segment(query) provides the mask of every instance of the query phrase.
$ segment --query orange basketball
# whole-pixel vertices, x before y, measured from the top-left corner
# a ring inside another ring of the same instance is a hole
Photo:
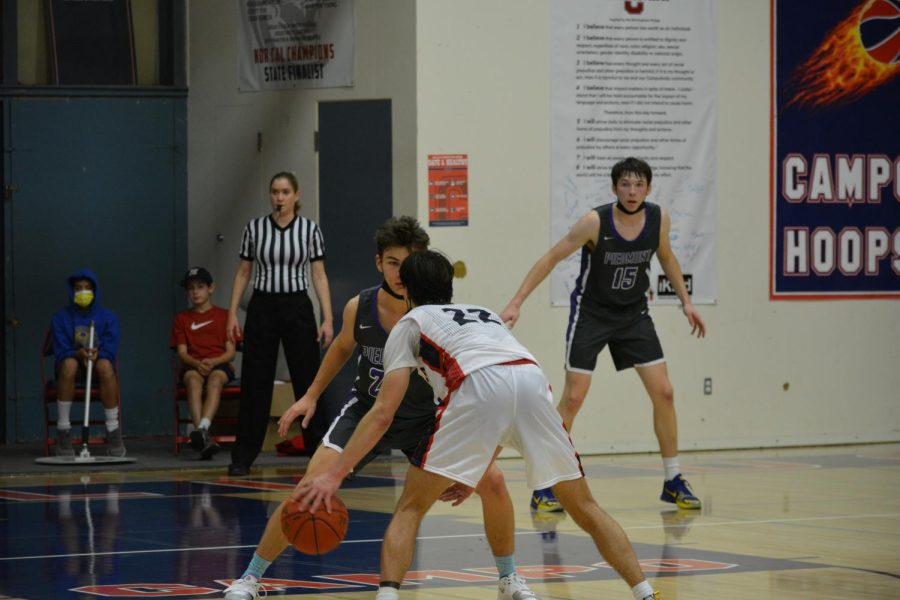
[[[300,509],[299,504],[295,501],[289,499],[284,504],[281,515],[281,527],[283,533],[291,545],[299,552],[310,555],[319,555],[327,553],[337,548],[346,535],[349,523],[349,517],[347,509],[343,502],[336,495],[331,498],[332,512],[327,512],[324,506],[320,507],[315,514]]]

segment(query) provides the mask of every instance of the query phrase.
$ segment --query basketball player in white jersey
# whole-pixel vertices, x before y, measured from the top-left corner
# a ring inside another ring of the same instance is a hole
[[[413,252],[401,265],[400,275],[411,310],[394,326],[385,345],[384,366],[385,378],[373,407],[369,410],[346,445],[339,459],[324,473],[301,484],[291,496],[312,511],[330,508],[330,500],[354,465],[371,450],[391,424],[412,377],[425,376],[440,402],[433,431],[425,434],[426,450],[411,461],[404,488],[381,547],[381,581],[375,600],[398,600],[400,586],[412,560],[418,528],[430,506],[453,484],[475,487],[504,444],[518,450],[525,460],[527,482],[535,488],[551,487],[574,521],[591,536],[604,559],[628,583],[636,600],[650,600],[657,597],[643,574],[625,532],[595,501],[586,483],[580,461],[555,409],[547,380],[532,354],[514,339],[498,315],[481,306],[452,304],[453,269],[447,258],[435,251]]]
[[[339,457],[357,426],[375,402],[378,390],[383,380],[383,356],[388,334],[408,309],[399,273],[400,266],[411,253],[427,249],[430,237],[413,217],[403,216],[389,219],[376,230],[376,266],[383,276],[382,285],[363,290],[344,307],[342,328],[330,346],[312,383],[304,395],[287,410],[279,421],[279,432],[284,438],[292,422],[301,417],[305,429],[313,417],[321,394],[359,347],[357,376],[345,403],[307,465],[304,481],[327,469]],[[480,496],[485,525],[485,533],[497,568],[498,582],[498,600],[540,600],[516,571],[514,509],[502,472],[492,463],[474,491]],[[352,468],[356,474],[375,456],[396,449],[402,450],[414,464],[419,454],[428,450],[420,443],[424,432],[434,428],[437,405],[432,390],[426,381],[416,377],[406,391],[402,407],[394,415],[390,426],[372,450]],[[281,530],[282,502],[271,515],[256,550],[242,576],[225,591],[225,600],[254,600],[259,597],[264,574],[271,564],[289,545]],[[452,485],[441,498],[456,506],[472,493],[471,489]]]

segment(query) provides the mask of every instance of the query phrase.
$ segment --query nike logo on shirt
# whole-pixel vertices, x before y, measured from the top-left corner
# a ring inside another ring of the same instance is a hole
[[[366,329],[374,327],[374,325],[359,325],[359,329]]]
[[[213,323],[213,320],[209,320],[201,323],[192,323],[191,326],[192,331],[195,331],[209,324]]]

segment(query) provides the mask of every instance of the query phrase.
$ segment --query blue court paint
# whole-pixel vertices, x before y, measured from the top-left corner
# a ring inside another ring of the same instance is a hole
[[[96,597],[215,597],[211,590],[221,590],[231,578],[240,577],[267,522],[273,490],[293,487],[292,477],[235,481],[217,480],[47,486],[1,490],[0,594],[32,600],[76,598],[88,593]],[[305,556],[290,549],[271,565],[264,579],[271,593],[283,590],[297,594],[374,590],[377,585],[381,538],[391,515],[353,509],[346,541],[334,552],[320,557]],[[429,516],[422,525],[418,549],[406,586],[431,588],[469,586],[491,589],[496,585],[496,569],[480,523],[446,516]],[[581,581],[614,579],[618,576],[602,562],[591,541],[582,535],[555,534],[550,523],[543,534],[535,534],[530,523],[520,523],[516,557],[518,572],[531,581]],[[713,573],[816,568],[821,564],[706,551],[686,546],[634,545],[649,577],[696,576]],[[347,489],[385,485],[386,479],[357,477]]]

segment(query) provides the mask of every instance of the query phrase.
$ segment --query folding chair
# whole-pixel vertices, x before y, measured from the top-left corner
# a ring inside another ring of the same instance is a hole
[[[228,381],[222,389],[219,408],[212,422],[210,429],[210,439],[219,444],[235,442],[236,437],[235,431],[238,419],[236,406],[240,401],[241,379],[237,377]],[[188,406],[187,389],[180,377],[182,366],[176,353],[173,357],[173,398],[174,420],[174,443],[173,450],[175,455],[179,455],[181,444],[186,444],[190,442],[188,426],[193,424]],[[242,351],[242,344],[238,343],[235,348],[238,352]]]
[[[56,445],[57,399],[55,364],[52,340],[52,333],[47,331],[42,345],[40,359],[40,372],[45,428],[45,455],[50,456],[52,453],[51,448]],[[95,431],[98,426],[103,426],[100,430],[105,432],[105,415],[101,400],[99,378],[93,376],[89,398],[91,403],[97,403],[91,406],[89,424],[90,431]],[[80,404],[83,408],[85,397],[85,381],[76,380],[73,407]],[[77,426],[83,429],[83,411],[73,410],[70,417],[73,429]],[[87,445],[104,445],[108,442],[105,436],[90,435],[87,440]],[[84,431],[80,437],[73,436],[73,446],[77,452],[84,441]],[[123,422],[122,418],[121,397],[118,397],[120,428]],[[118,380],[118,358],[115,367]]]

